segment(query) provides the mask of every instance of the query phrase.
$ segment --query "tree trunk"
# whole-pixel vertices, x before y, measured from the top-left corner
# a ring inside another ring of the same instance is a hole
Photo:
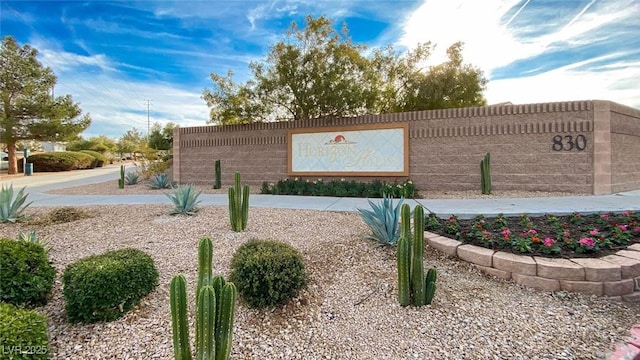
[[[7,143],[8,163],[8,175],[17,174],[17,163],[15,145],[15,141],[11,142],[11,141]]]

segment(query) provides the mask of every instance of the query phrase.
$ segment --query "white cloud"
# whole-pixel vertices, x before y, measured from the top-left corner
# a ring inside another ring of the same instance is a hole
[[[618,102],[632,106],[640,107],[640,94],[637,87],[640,82],[640,69],[635,62],[624,62],[624,57],[614,56],[607,58],[589,59],[589,52],[584,51],[585,47],[598,46],[597,50],[591,51],[604,55],[624,49],[624,38],[634,39],[640,29],[640,7],[635,0],[613,0],[572,2],[570,9],[558,7],[558,2],[537,3],[529,0],[426,0],[404,21],[399,44],[411,49],[419,42],[431,41],[438,46],[430,61],[432,65],[446,60],[445,49],[457,40],[465,43],[463,54],[465,61],[481,68],[490,79],[486,96],[490,103],[510,101],[519,103],[599,98]],[[567,56],[569,52],[576,63],[558,67],[538,75],[520,77],[554,65],[535,59]],[[519,77],[506,79],[492,79],[493,72],[518,61],[518,74],[505,74],[505,70],[500,71],[503,77]],[[620,85],[630,83],[630,79],[636,82],[635,86]],[[602,60],[610,61],[606,67],[601,64]],[[578,48],[582,51],[582,55],[572,52]],[[558,56],[557,51],[565,52]]]

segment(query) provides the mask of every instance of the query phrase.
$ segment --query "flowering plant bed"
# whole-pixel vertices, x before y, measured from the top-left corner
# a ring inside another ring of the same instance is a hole
[[[472,219],[464,220],[453,215],[445,220],[431,213],[425,223],[425,230],[471,244],[491,249],[516,253],[568,258],[579,257],[601,257],[625,248],[629,245],[640,242],[640,213],[626,211],[621,213],[608,213],[583,215],[576,212],[570,215],[557,216],[552,214],[536,217],[523,214],[517,217],[507,217],[501,214],[491,218],[480,215]]]

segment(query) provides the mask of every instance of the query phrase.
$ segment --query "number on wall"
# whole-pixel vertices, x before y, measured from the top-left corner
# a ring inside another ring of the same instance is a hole
[[[557,135],[553,137],[552,150],[557,151],[573,151],[571,150],[581,151],[585,150],[587,146],[587,140],[584,134],[580,134],[574,137],[570,135],[561,136],[563,135]]]

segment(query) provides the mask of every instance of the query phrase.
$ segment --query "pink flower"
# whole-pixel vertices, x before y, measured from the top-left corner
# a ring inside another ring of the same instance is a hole
[[[570,236],[569,232],[565,231],[564,233],[563,231],[563,237],[569,237]]]
[[[609,219],[609,215],[607,214],[602,214],[600,215],[601,219],[607,220]]]
[[[510,235],[511,233],[509,229],[505,229],[501,231],[502,235],[506,237]]]
[[[580,239],[579,242],[580,245],[588,247],[594,247],[595,243],[594,239],[592,238],[585,237]]]
[[[627,211],[623,212],[620,214],[625,217],[627,217],[631,214]]]
[[[537,231],[533,229],[531,229],[526,233],[531,234],[537,234]]]
[[[595,229],[592,230],[588,233],[593,236],[597,235],[598,233],[599,232]]]
[[[546,247],[550,247],[554,245],[556,241],[552,238],[548,237],[544,239],[543,245]]]
[[[640,227],[635,227],[633,230],[634,233],[640,233]]]
[[[627,225],[619,225],[619,229],[622,231],[627,231],[628,229]]]

